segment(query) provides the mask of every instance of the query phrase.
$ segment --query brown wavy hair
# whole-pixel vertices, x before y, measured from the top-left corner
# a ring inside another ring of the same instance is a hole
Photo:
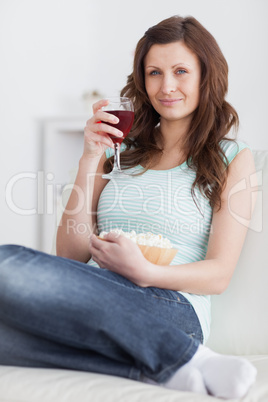
[[[238,115],[234,108],[225,100],[228,88],[228,65],[214,37],[193,17],[187,17],[173,16],[148,29],[137,45],[134,58],[133,71],[128,77],[127,83],[121,92],[121,96],[127,96],[133,100],[135,113],[135,120],[130,134],[124,141],[126,149],[121,155],[121,164],[126,168],[142,165],[145,171],[151,167],[156,155],[161,157],[163,150],[156,144],[157,132],[156,127],[159,123],[160,117],[151,104],[145,88],[144,59],[153,44],[166,44],[178,41],[183,41],[187,47],[195,53],[199,59],[201,66],[200,98],[199,105],[194,113],[189,130],[184,142],[183,147],[188,166],[196,172],[196,177],[192,187],[192,197],[196,199],[194,191],[196,186],[208,198],[212,207],[221,207],[221,194],[225,186],[228,172],[228,162],[220,144],[221,140],[226,137],[232,127],[237,129],[239,122]],[[104,169],[107,173],[111,169],[113,157],[105,162]]]

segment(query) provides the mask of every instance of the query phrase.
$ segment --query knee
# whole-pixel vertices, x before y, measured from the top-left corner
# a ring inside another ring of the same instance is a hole
[[[0,306],[7,302],[17,306],[21,303],[23,305],[28,302],[34,303],[44,298],[48,300],[61,291],[63,277],[65,280],[65,270],[54,269],[52,257],[33,249],[15,245],[5,245],[0,247]]]
[[[10,257],[16,256],[17,253],[21,250],[25,248],[25,247],[17,245],[7,244],[9,245],[0,245],[0,265],[9,259],[10,259]]]
[[[0,313],[2,317],[2,312],[7,311],[7,306],[20,304],[24,298],[27,299],[27,293],[29,292],[28,285],[30,282],[30,272],[25,263],[28,258],[29,250],[25,247],[17,245],[2,245],[0,248],[0,305],[5,308]]]
[[[20,268],[21,264],[21,256],[26,247],[15,245],[1,245],[0,248],[0,296],[2,296],[4,292],[5,294],[8,286],[17,283],[20,275],[18,268]]]

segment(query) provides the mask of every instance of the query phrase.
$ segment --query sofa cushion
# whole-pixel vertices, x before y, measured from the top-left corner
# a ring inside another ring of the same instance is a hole
[[[176,402],[180,401],[189,402],[198,401],[202,402],[218,400],[210,397],[188,393],[177,392],[172,390],[168,390],[157,386],[149,385],[139,382],[122,378],[99,374],[81,372],[68,370],[4,367],[0,367],[0,401],[7,402],[114,402],[136,402],[140,401],[153,402]]]
[[[137,402],[141,401],[152,402],[208,402],[219,401],[219,399],[211,396],[168,390],[161,387],[149,385],[131,380],[105,375],[67,370],[47,369],[39,369],[8,367],[0,367],[0,402],[7,402],[103,402],[107,401],[112,402]],[[268,401],[268,356],[253,356],[248,358],[256,367],[258,371],[257,380],[244,398],[240,399],[240,402],[259,401]]]

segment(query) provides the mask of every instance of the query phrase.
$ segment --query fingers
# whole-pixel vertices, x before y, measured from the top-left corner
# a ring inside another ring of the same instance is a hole
[[[110,102],[106,99],[101,99],[103,100],[100,100],[93,104],[92,108],[93,110],[93,114],[94,114],[104,106],[108,105],[109,103]]]
[[[123,135],[122,131],[118,130],[114,125],[118,124],[119,120],[117,117],[109,113],[99,110],[87,121],[86,126],[87,127],[88,127],[93,131],[101,133],[106,133],[115,136],[120,137]]]
[[[121,131],[111,126],[109,126],[113,128],[110,130],[105,123],[107,123],[111,125],[114,125],[119,123],[119,118],[112,114],[104,111],[103,112],[102,107],[108,105],[109,101],[106,99],[102,99],[94,104],[93,107],[93,114],[94,114],[92,118],[88,120],[87,125],[90,125],[89,126],[93,123],[98,123],[102,125],[101,128],[99,125],[98,130],[100,131],[111,134],[117,136],[122,136],[123,134]]]
[[[114,145],[113,142],[107,133],[103,133],[96,131],[96,127],[95,129],[91,127],[86,126],[84,130],[84,133],[85,141],[88,142],[102,143],[102,144],[107,146],[113,148]]]
[[[93,235],[90,237],[89,244],[89,251],[91,255],[93,260],[98,264],[100,268],[103,268],[105,264],[103,264],[102,259],[108,251],[106,250],[105,252],[106,247],[108,246],[107,242],[100,239],[97,236]],[[106,242],[106,246],[105,244]]]
[[[98,247],[96,247],[96,243],[97,245],[99,240],[95,235],[91,235],[93,236],[90,236],[89,243],[89,251],[92,256],[93,260],[95,260],[95,255],[98,250]]]
[[[105,239],[101,239],[96,236],[97,235],[92,234],[90,237],[89,244],[90,250],[94,252],[95,252],[102,249],[104,245],[105,248],[105,245],[106,241],[102,241]]]
[[[103,238],[100,238],[94,234],[92,234],[90,238],[90,242],[92,246],[98,249],[105,247],[105,244],[106,246],[108,242],[111,243],[120,243],[123,238],[124,240],[124,236],[121,236],[120,234],[112,232],[108,232]]]
[[[105,237],[105,240],[116,243],[119,243],[119,245],[121,241],[124,237],[117,233],[113,232],[109,232]]]
[[[93,234],[90,238],[89,245],[89,250],[93,257],[97,257],[102,253],[106,254],[106,253],[110,254],[110,248],[112,244],[117,244],[120,246],[122,241],[124,241],[124,237],[119,235],[115,233],[109,233],[102,239],[98,238],[97,236]]]
[[[94,149],[97,150],[101,147],[97,145],[103,144],[100,146],[105,146],[113,148],[114,144],[110,136],[115,137],[122,137],[123,133],[115,126],[120,121],[117,117],[110,113],[106,112],[100,109],[109,103],[106,99],[96,102],[93,106],[93,110],[94,114],[87,122],[84,131],[86,144],[86,149],[92,153]]]
[[[118,260],[121,264],[122,253],[125,254],[126,252],[124,245],[124,241],[129,240],[122,236],[115,233],[109,233],[102,239],[98,238],[95,234],[91,235],[89,243],[89,251],[91,255],[93,260],[101,267],[99,268],[104,268],[109,269],[114,272],[118,272],[117,271]],[[128,250],[127,253],[128,256]]]
[[[114,127],[109,125],[102,121],[99,121],[97,122],[91,126],[91,129],[95,132],[99,133],[106,134],[118,137],[122,137],[123,135],[123,133],[121,131]]]

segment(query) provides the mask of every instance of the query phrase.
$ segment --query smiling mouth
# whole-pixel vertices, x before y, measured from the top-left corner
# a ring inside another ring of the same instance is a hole
[[[177,98],[175,99],[159,99],[160,103],[163,105],[167,106],[171,106],[181,101],[183,99],[181,98]]]

